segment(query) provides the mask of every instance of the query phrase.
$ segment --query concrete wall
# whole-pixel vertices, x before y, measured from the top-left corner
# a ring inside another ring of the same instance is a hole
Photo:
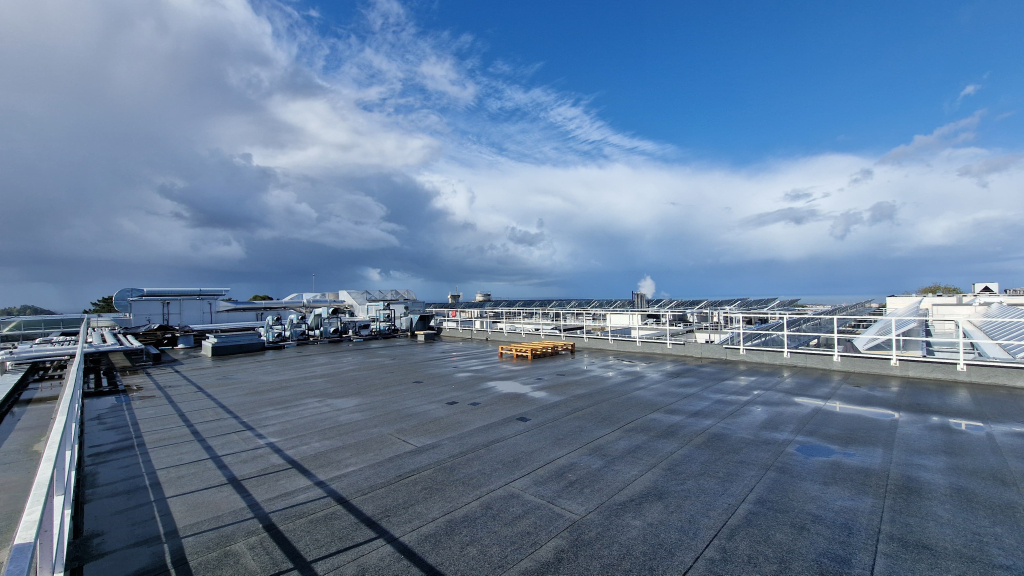
[[[748,350],[741,356],[739,349],[727,349],[719,345],[691,343],[684,344],[674,343],[670,349],[664,343],[636,342],[590,338],[586,342],[581,338],[566,339],[576,343],[577,349],[586,349],[653,354],[712,360],[727,360],[878,375],[1024,387],[1024,367],[1018,368],[967,365],[967,371],[958,371],[955,364],[950,364],[900,359],[899,366],[891,366],[889,358],[842,357],[840,362],[835,362],[830,354],[813,354],[794,352],[786,359],[781,351]],[[442,339],[473,339],[504,343],[525,342],[556,339],[549,335],[545,337],[527,335],[478,332],[467,330],[445,330],[442,334]]]

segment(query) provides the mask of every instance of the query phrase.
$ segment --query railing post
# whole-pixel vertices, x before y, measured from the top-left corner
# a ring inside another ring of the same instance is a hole
[[[740,351],[740,355],[745,355],[744,338],[744,327],[743,316],[741,312],[739,315],[739,329]]]
[[[41,525],[36,542],[36,573],[48,575],[53,574],[54,546],[54,489],[57,479],[54,475],[50,480],[41,519]]]
[[[966,371],[966,366],[964,362],[964,333],[960,319],[956,321],[958,335],[959,357],[957,368],[958,371]]]
[[[564,322],[564,311],[559,311],[561,340],[565,341]]]
[[[667,313],[663,313],[663,321],[665,322],[666,330],[666,337],[667,349],[672,347],[670,327],[670,321],[671,323],[670,317]]]
[[[640,337],[640,326],[641,322],[639,312],[635,315],[636,317],[636,340],[637,346],[641,346]]]
[[[834,327],[833,333],[834,341],[834,350],[833,359],[836,363],[840,361],[840,357],[838,343],[838,317],[833,315]]]
[[[898,366],[899,362],[897,357],[897,353],[896,324],[896,320],[894,316],[891,320],[891,337],[892,351],[891,366]]]
[[[502,311],[502,315],[503,332],[507,337],[507,323],[506,312],[503,308]]]
[[[788,344],[788,314],[786,314],[783,319],[783,323],[784,347],[784,357],[788,358],[791,356],[789,351]]]
[[[605,314],[606,320],[606,327],[608,334],[608,340],[610,344],[612,341],[612,334],[610,322],[610,313],[606,312]]]

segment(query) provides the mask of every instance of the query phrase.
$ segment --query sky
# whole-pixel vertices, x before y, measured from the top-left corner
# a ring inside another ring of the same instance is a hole
[[[28,303],[71,313],[122,287],[228,287],[235,298],[296,293],[315,289],[410,288],[433,302],[455,289],[516,298],[561,297],[626,298],[639,287],[657,297],[787,296],[828,302],[884,296],[939,281],[969,288],[970,282],[997,281],[1004,287],[1024,286],[1024,66],[1024,14],[1018,2],[559,2],[195,0],[4,1],[0,8],[0,307]]]

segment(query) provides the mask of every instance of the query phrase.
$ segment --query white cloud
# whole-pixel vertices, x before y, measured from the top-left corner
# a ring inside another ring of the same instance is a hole
[[[964,98],[975,94],[983,87],[979,84],[970,84],[965,86],[958,96],[957,101],[958,105]]]
[[[286,4],[260,3],[258,10],[244,0],[64,3],[53,0],[9,0],[0,6],[0,143],[8,152],[0,156],[8,252],[2,297],[67,280],[67,269],[103,264],[120,282],[143,283],[171,268],[181,283],[201,283],[221,273],[287,280],[280,267],[343,270],[350,282],[466,284],[478,282],[515,296],[515,289],[545,291],[555,277],[651,270],[665,286],[668,272],[734,263],[825,260],[910,254],[933,247],[957,246],[995,232],[1010,235],[1024,213],[1024,171],[1018,151],[987,149],[974,144],[983,109],[884,153],[811,154],[736,166],[680,161],[670,146],[617,129],[595,112],[588,97],[531,83],[531,65],[480,67],[473,38],[421,31],[398,1],[382,0],[365,4],[360,21],[329,37]],[[1001,205],[967,202],[981,183]],[[50,232],[40,237],[34,226],[46,221]]]
[[[989,178],[997,174],[1010,172],[1014,168],[1019,167],[1024,160],[1024,154],[1018,153],[1014,153],[991,157],[986,157],[971,164],[961,166],[956,172],[958,176],[974,179],[982,188],[988,188]]]
[[[879,163],[897,163],[918,158],[924,153],[932,153],[974,140],[976,135],[975,130],[986,110],[982,109],[977,111],[970,116],[941,126],[928,135],[915,135],[910,143],[901,145],[891,150],[880,159]]]

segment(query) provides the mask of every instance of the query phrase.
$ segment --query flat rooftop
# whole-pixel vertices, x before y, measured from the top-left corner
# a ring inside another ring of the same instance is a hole
[[[427,343],[395,340],[312,346],[215,359],[175,350],[179,361],[123,378],[131,394],[86,398],[80,531],[68,560],[87,575],[136,574],[735,574],[1021,574],[1024,566],[1024,390],[723,362],[706,362],[590,351],[530,361],[497,359],[497,345],[464,340]]]

